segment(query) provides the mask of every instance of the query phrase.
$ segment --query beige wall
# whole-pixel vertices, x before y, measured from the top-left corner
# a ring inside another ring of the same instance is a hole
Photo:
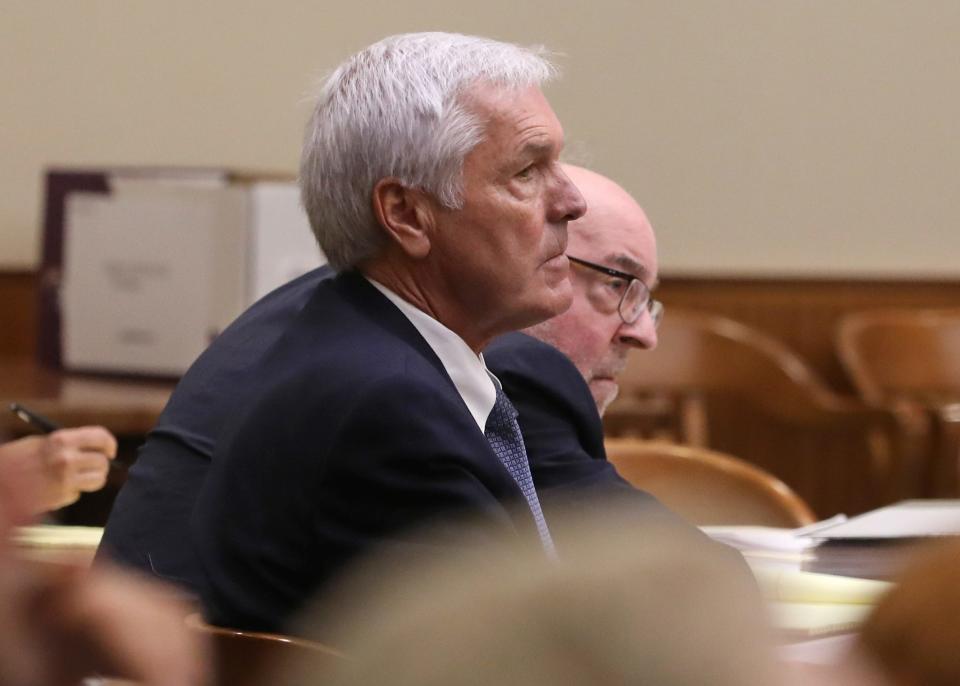
[[[452,2],[409,0],[394,3],[266,1],[142,0],[0,0],[0,268],[33,267],[38,259],[42,169],[49,164],[199,164],[294,172],[307,94],[316,76],[351,52],[388,33],[432,28],[477,33],[525,43],[541,42],[560,52],[565,78],[548,92],[566,128],[573,158],[616,177],[645,204],[659,232],[664,270],[673,273],[844,274],[960,277],[960,183],[960,3],[955,0],[715,0],[584,0]]]

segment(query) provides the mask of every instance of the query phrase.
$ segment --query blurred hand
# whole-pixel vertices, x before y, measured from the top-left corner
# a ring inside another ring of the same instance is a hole
[[[0,458],[0,686],[74,686],[83,677],[99,674],[126,678],[144,686],[200,686],[207,683],[207,647],[202,634],[188,629],[183,618],[192,610],[177,598],[172,588],[101,564],[90,570],[64,564],[24,560],[11,549],[9,536],[14,525],[25,522],[28,514],[22,509],[23,498],[6,496],[38,492],[29,482],[39,474],[21,470],[19,464]],[[80,445],[90,445],[81,435]],[[107,459],[104,451],[98,459]]]
[[[98,674],[124,678],[146,686],[198,686],[207,682],[206,667],[209,663],[203,636],[187,627],[183,618],[192,610],[174,597],[172,590],[154,582],[102,566],[90,571],[57,564],[32,562],[0,555],[0,581],[0,686],[36,686],[77,684],[82,678]]]
[[[110,459],[116,456],[117,442],[111,433],[102,427],[91,426],[69,429],[62,429],[45,436],[30,436],[0,446],[0,461],[7,463],[7,469],[18,472],[23,476],[16,480],[33,485],[28,492],[17,495],[21,499],[30,498],[27,508],[34,514],[63,507],[76,501],[81,493],[99,490],[106,482]]]

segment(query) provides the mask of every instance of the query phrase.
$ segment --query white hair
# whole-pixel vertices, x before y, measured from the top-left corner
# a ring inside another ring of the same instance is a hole
[[[542,47],[526,48],[485,38],[446,33],[435,32],[397,35],[385,38],[347,59],[325,80],[306,130],[300,168],[301,198],[317,240],[333,268],[342,271],[376,255],[387,238],[372,214],[372,191],[378,180],[393,176],[406,186],[426,190],[448,209],[460,209],[462,201],[462,169],[465,156],[482,140],[484,124],[463,104],[462,92],[479,81],[514,89],[543,84],[557,73]]]

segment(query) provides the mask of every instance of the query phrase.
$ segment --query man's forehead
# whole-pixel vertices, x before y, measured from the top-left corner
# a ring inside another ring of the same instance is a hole
[[[460,90],[458,96],[458,100],[467,107],[496,109],[507,108],[515,103],[518,97],[523,96],[533,97],[546,103],[546,98],[539,86],[535,84],[523,85],[508,85],[486,80],[480,80],[471,83]]]
[[[479,118],[483,126],[482,141],[468,155],[468,164],[481,158],[490,159],[497,175],[513,174],[517,165],[525,165],[539,160],[558,159],[563,146],[563,128],[539,87],[533,86],[527,88],[515,89],[493,88],[474,98],[468,106]],[[491,88],[488,83],[483,88]]]
[[[488,83],[480,83],[465,95],[463,103],[489,125],[509,127],[515,130],[525,143],[528,138],[535,139],[535,134],[547,127],[552,132],[557,131],[562,137],[562,127],[547,99],[539,87],[534,85],[517,88]],[[546,145],[547,141],[530,140],[531,145]]]
[[[656,267],[656,249],[651,228],[646,222],[628,221],[624,218],[618,219],[616,215],[611,215],[603,220],[587,221],[587,216],[569,225],[569,240],[568,253],[634,275],[649,286],[657,280]]]

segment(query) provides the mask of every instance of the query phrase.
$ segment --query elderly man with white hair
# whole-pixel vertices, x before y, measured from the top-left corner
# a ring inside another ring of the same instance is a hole
[[[326,81],[307,129],[301,165],[302,195],[312,228],[337,275],[320,283],[257,361],[257,382],[222,432],[194,512],[194,542],[203,572],[202,595],[209,618],[217,624],[272,631],[355,557],[383,543],[415,551],[422,545],[410,528],[462,511],[484,515],[470,530],[452,526],[446,544],[459,545],[475,537],[530,536],[551,556],[555,546],[541,509],[512,405],[479,354],[496,336],[537,323],[565,310],[571,301],[566,224],[585,213],[584,200],[559,163],[564,131],[539,87],[554,71],[539,52],[488,39],[430,32],[389,37],[348,58]]]
[[[500,336],[484,351],[484,359],[515,406],[538,496],[562,556],[565,533],[553,520],[553,514],[574,508],[591,510],[620,495],[652,512],[652,498],[625,483],[605,459],[600,413],[616,393],[616,379],[629,350],[654,348],[663,307],[651,297],[658,273],[655,237],[644,212],[624,189],[596,172],[564,164],[564,171],[581,189],[591,209],[569,225],[568,255],[576,261],[573,271],[573,305],[563,313],[524,331]],[[115,505],[105,533],[102,553],[126,564],[174,581],[194,593],[201,586],[199,564],[185,540],[190,515],[224,428],[247,396],[269,381],[260,371],[260,360],[309,301],[318,285],[335,275],[329,267],[321,267],[277,289],[247,311],[218,338],[185,375],[144,446]]]
[[[591,210],[570,223],[568,253],[573,261],[573,304],[565,313],[525,330],[533,337],[515,332],[498,338],[484,353],[484,359],[517,409],[536,493],[550,523],[552,511],[579,502],[591,508],[617,494],[646,507],[654,500],[626,484],[605,459],[599,413],[616,391],[615,377],[631,348],[653,348],[662,308],[650,295],[657,278],[656,244],[648,219],[633,199],[614,182],[586,169],[562,164],[562,171],[582,188]],[[258,302],[217,338],[185,375],[144,446],[113,509],[100,554],[178,583],[194,593],[203,585],[200,564],[186,541],[190,516],[212,462],[219,462],[226,453],[221,446],[248,399],[273,383],[272,375],[289,373],[282,360],[274,360],[270,353],[297,318],[303,317],[320,284],[336,274],[325,266],[284,285]],[[517,502],[516,491],[495,496],[499,503]],[[339,383],[348,383],[345,368],[329,375]],[[553,527],[549,534],[562,542],[563,532]],[[535,168],[522,171],[521,177],[541,173]],[[291,355],[290,370],[298,367],[300,359]],[[272,430],[282,433],[285,425],[280,421]],[[499,505],[486,511],[502,514]],[[274,460],[266,449],[262,460]],[[439,509],[426,518],[442,516]]]

